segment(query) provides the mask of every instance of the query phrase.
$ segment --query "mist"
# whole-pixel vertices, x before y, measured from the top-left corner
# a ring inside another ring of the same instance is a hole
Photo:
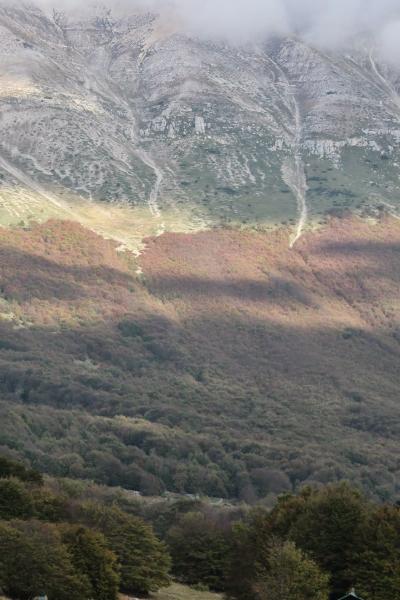
[[[399,0],[333,0],[175,0],[176,7],[185,20],[186,25],[197,34],[225,38],[234,41],[246,41],[278,34],[298,35],[317,45],[331,47],[342,46],[361,34],[372,35],[374,39],[382,41],[382,32],[400,16]],[[389,30],[391,43],[395,37],[395,31]]]
[[[400,4],[398,0],[181,0],[174,0],[178,11],[182,15],[188,28],[199,35],[225,38],[232,41],[244,42],[277,34],[296,35],[317,46],[333,48],[349,44],[357,37],[364,35],[371,41],[381,47],[386,57],[390,57],[393,49],[396,56],[400,56]]]
[[[167,14],[170,18],[174,18],[186,32],[202,37],[225,40],[234,43],[244,43],[255,40],[265,39],[273,35],[295,35],[314,45],[331,48],[346,46],[358,37],[364,36],[370,44],[376,46],[386,60],[400,62],[400,11],[399,0],[106,0],[95,4],[102,4],[119,10],[148,10]],[[55,7],[73,10],[82,5],[82,0],[33,0],[33,2],[47,8]]]

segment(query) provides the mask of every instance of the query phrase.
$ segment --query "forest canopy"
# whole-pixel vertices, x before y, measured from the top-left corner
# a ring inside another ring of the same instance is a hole
[[[373,225],[348,217],[302,239],[308,261],[289,250],[283,232],[224,229],[188,234],[168,234],[149,240],[140,258],[116,251],[115,245],[75,223],[52,221],[23,230],[0,229],[0,449],[52,476],[91,479],[110,486],[118,485],[155,497],[166,491],[273,504],[279,494],[298,491],[303,486],[351,480],[377,500],[398,499],[399,464],[397,454],[400,425],[398,395],[399,332],[397,302],[400,277],[398,254],[398,222],[384,218]]]
[[[375,503],[346,483],[317,488],[305,487],[297,494],[282,494],[272,509],[239,505],[217,505],[197,499],[151,499],[134,497],[126,491],[101,487],[87,483],[36,477],[26,480],[24,466],[2,459],[3,469],[8,471],[0,480],[0,589],[13,600],[28,600],[33,596],[46,592],[50,600],[67,600],[71,592],[80,600],[116,600],[118,591],[143,597],[168,585],[172,577],[180,583],[225,594],[227,600],[274,600],[279,589],[287,600],[337,600],[353,587],[366,600],[400,600],[400,505]]]

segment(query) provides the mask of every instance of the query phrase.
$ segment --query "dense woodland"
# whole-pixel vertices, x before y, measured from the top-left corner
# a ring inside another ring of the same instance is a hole
[[[78,502],[66,495],[55,494],[44,482],[40,474],[0,456],[0,588],[7,596],[20,600],[30,600],[33,596],[47,594],[50,599],[59,600],[74,598],[81,600],[93,598],[101,600],[115,600],[119,590],[131,594],[146,594],[168,584],[169,578],[170,559],[166,547],[156,537],[151,527],[137,517],[128,514],[115,506],[92,501]]]
[[[373,498],[384,500],[399,498],[400,465],[397,452],[400,422],[398,399],[400,340],[397,305],[400,279],[398,253],[399,223],[384,216],[376,225],[352,218],[333,221],[325,229],[303,237],[294,253],[288,250],[288,232],[218,230],[191,235],[169,234],[150,241],[139,260],[128,253],[116,253],[115,245],[75,224],[55,221],[26,230],[0,230],[0,447],[16,460],[27,460],[36,468],[58,477],[86,478],[109,485],[119,485],[152,496],[166,491],[236,499],[271,506],[280,493],[295,492],[302,486],[352,479]]]
[[[37,594],[48,593],[49,600],[78,599],[116,600],[118,590],[143,597],[169,584],[172,578],[200,589],[222,592],[228,600],[272,600],[279,596],[289,600],[336,600],[353,586],[365,600],[400,600],[400,506],[374,503],[346,483],[319,488],[306,487],[297,495],[282,495],[273,508],[214,506],[199,500],[149,500],[134,498],[127,492],[66,480],[44,479],[38,472],[0,456],[0,591],[13,600],[28,600]]]

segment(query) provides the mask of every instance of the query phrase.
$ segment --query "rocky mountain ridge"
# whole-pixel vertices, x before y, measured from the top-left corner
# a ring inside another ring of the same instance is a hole
[[[16,225],[52,217],[73,219],[132,248],[138,248],[144,235],[173,231],[195,230],[222,224],[270,227],[284,222],[292,227],[291,245],[298,240],[306,226],[324,222],[327,212],[349,210],[370,216],[381,210],[398,215],[400,115],[399,74],[377,60],[375,51],[363,39],[349,52],[323,52],[295,38],[275,39],[240,47],[185,35],[171,17],[143,12],[119,15],[99,7],[79,15],[58,11],[43,11],[31,4],[14,4],[0,2],[0,178],[0,223]]]

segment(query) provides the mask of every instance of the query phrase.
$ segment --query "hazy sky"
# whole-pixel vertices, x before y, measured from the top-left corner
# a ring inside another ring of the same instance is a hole
[[[387,22],[393,22],[396,12],[399,13],[400,0],[174,0],[190,26],[202,33],[249,39],[256,36],[279,32],[297,32],[321,44],[340,44],[345,40],[362,31],[371,31],[378,35]]]
[[[187,29],[201,36],[224,38],[238,42],[247,41],[277,33],[296,33],[315,44],[332,47],[343,45],[356,35],[364,32],[369,34],[371,41],[375,39],[385,56],[396,61],[400,60],[400,0],[104,0],[97,0],[98,4],[117,4],[134,9],[139,3],[145,8],[171,11],[172,5]],[[88,4],[91,0],[35,0],[40,4],[67,6]]]
[[[358,34],[366,32],[379,41],[386,54],[394,51],[400,57],[400,0],[174,0],[189,27],[200,34],[226,37],[236,40],[247,40],[276,33],[296,33],[313,43],[324,46],[341,46]],[[159,0],[162,5],[167,0]]]

